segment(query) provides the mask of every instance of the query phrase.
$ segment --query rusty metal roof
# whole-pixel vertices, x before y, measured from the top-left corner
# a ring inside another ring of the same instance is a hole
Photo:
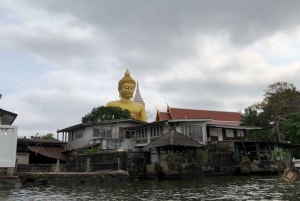
[[[47,157],[61,160],[66,161],[68,161],[67,157],[63,154],[61,153],[65,150],[64,149],[63,147],[45,146],[27,146],[30,151],[40,154]]]
[[[203,147],[203,145],[184,135],[178,132],[173,129],[169,129],[171,130],[165,134],[143,148],[143,150],[148,150],[152,148],[162,147],[171,146],[176,146],[195,147]]]
[[[38,139],[24,138],[18,138],[17,141],[18,144],[24,144],[31,145],[39,143],[45,145],[49,144],[53,145],[57,144],[55,145],[63,145],[68,143],[66,142],[65,142],[55,139],[40,139],[36,138]]]

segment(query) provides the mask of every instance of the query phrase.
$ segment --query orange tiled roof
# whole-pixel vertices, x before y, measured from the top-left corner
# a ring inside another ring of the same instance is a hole
[[[214,111],[206,110],[185,109],[177,108],[170,108],[169,111],[171,112],[159,112],[158,116],[161,118],[160,121],[174,119],[186,119],[184,118],[191,119],[195,119],[210,118],[215,120],[226,121],[241,121],[241,113],[237,112]]]
[[[159,120],[157,121],[160,121],[172,119],[170,115],[170,113],[166,112],[159,112]]]

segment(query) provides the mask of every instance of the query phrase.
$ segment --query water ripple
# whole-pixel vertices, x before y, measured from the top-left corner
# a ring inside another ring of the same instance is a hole
[[[279,179],[279,176],[266,176],[268,177],[256,176],[249,177],[243,176],[219,176],[221,177],[203,178],[196,178],[192,180],[172,181],[138,181],[113,183],[70,185],[49,185],[28,187],[19,185],[11,186],[0,186],[0,200],[7,201],[44,201],[64,200],[68,201],[75,200],[124,200],[129,201],[133,200],[150,201],[157,201],[168,200],[172,201],[183,200],[267,200],[299,200],[300,194],[300,182],[289,184],[285,183]]]

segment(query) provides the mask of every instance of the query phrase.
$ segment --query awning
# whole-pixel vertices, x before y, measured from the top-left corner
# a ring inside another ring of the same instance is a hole
[[[17,116],[17,114],[4,110],[0,108],[0,115],[2,115],[2,125],[12,125],[12,124],[16,118]]]
[[[30,151],[40,154],[47,157],[61,160],[66,161],[68,161],[67,157],[64,154],[60,153],[64,151],[64,149],[63,147],[51,146],[27,146]]]

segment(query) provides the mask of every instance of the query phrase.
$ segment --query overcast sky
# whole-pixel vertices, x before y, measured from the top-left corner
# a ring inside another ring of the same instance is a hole
[[[124,75],[125,70],[129,69],[133,78],[139,81],[141,94],[146,104],[149,122],[154,121],[156,113],[155,105],[160,111],[166,111],[166,102],[172,107],[227,111],[239,111],[255,102],[261,101],[268,85],[278,81],[291,83],[300,89],[300,1],[246,1],[204,1],[162,0],[140,1],[135,0],[55,1],[17,1],[1,0],[0,5],[0,92],[3,96],[0,102],[0,108],[19,114],[13,125],[19,126],[19,136],[31,136],[37,133],[44,134],[81,123],[81,118],[95,107],[105,105],[110,101],[119,99],[117,87],[118,82]]]

